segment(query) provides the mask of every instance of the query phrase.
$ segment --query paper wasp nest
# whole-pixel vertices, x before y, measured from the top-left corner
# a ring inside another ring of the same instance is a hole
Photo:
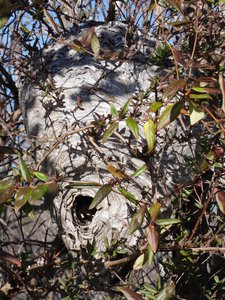
[[[113,184],[113,191],[96,208],[89,210],[88,208],[99,187],[63,189],[54,200],[55,216],[59,231],[66,245],[69,250],[78,250],[88,244],[94,244],[98,252],[106,249],[105,240],[106,236],[109,243],[116,239],[120,240],[128,250],[137,245],[137,237],[139,233],[128,236],[127,233],[130,219],[134,210],[133,204],[121,194],[117,188],[118,184],[136,197],[137,201],[145,201],[151,204],[154,194],[165,206],[176,184],[190,178],[190,170],[187,166],[186,157],[190,158],[194,156],[195,143],[188,142],[178,122],[156,133],[156,142],[155,151],[151,157],[136,155],[143,152],[143,146],[146,142],[143,136],[143,125],[146,120],[148,110],[150,103],[156,100],[154,93],[150,93],[140,101],[142,95],[148,91],[153,79],[156,75],[160,76],[166,72],[151,64],[148,59],[155,46],[155,41],[141,32],[135,34],[131,39],[131,43],[127,42],[127,25],[117,22],[106,25],[96,24],[76,28],[57,42],[55,41],[42,51],[34,63],[33,71],[36,77],[29,81],[21,79],[20,88],[20,99],[27,130],[37,146],[37,161],[42,162],[43,170],[49,173],[56,174],[64,180],[63,187],[67,186],[70,181],[96,182],[102,185],[118,181],[117,185]],[[94,52],[86,46],[87,51],[77,51],[79,43],[93,25],[101,46],[100,55],[94,56],[87,52]],[[132,99],[126,115],[117,120],[119,129],[102,144],[102,138],[105,131],[116,120],[116,116],[109,116],[112,104],[120,112],[128,99]],[[137,143],[126,125],[125,118],[134,112],[135,103],[139,105],[140,115],[138,119],[140,130],[140,137]],[[110,173],[106,165],[111,165],[123,171],[126,175],[126,180],[121,181]],[[146,163],[149,169],[137,177],[131,177],[133,173]]]

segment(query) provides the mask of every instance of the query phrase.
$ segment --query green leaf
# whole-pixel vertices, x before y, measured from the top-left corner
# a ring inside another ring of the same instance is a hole
[[[137,169],[131,176],[133,177],[137,177],[145,171],[147,170],[147,166],[145,165],[143,165],[143,166]]]
[[[126,119],[126,123],[129,128],[137,141],[138,141],[139,137],[139,128],[137,122],[132,118],[130,117]]]
[[[144,124],[144,133],[148,146],[148,152],[151,153],[153,151],[155,142],[155,126],[154,122],[150,119]]]
[[[17,7],[16,5],[12,5],[12,2],[8,0],[0,0],[0,29],[7,23],[9,18],[10,18],[11,13],[13,10],[13,9]]]
[[[101,186],[101,184],[96,182],[86,182],[76,181],[72,181],[66,186],[64,187],[67,189],[71,189],[76,188],[74,189],[86,188],[90,188],[97,187]]]
[[[190,103],[189,107],[190,113],[190,124],[193,125],[200,121],[200,120],[204,118],[205,114],[204,111],[203,111],[199,109],[198,109]]]
[[[198,99],[196,100],[201,99],[212,99],[212,97],[208,94],[191,94],[188,96],[192,99]]]
[[[102,139],[102,143],[105,143],[108,138],[117,130],[119,123],[120,122],[116,121],[112,123],[104,133]]]
[[[33,190],[28,200],[31,201],[35,201],[43,197],[48,191],[48,186],[45,184],[40,184],[32,188]]]
[[[31,220],[34,220],[35,218],[34,212],[32,207],[27,201],[26,203],[22,208],[22,209]]]
[[[202,172],[204,172],[209,169],[210,166],[209,165],[208,161],[204,158],[200,166],[201,173]]]
[[[98,57],[100,50],[100,43],[98,38],[95,32],[94,32],[91,39],[91,47],[96,57],[97,55]]]
[[[40,180],[46,182],[49,180],[49,176],[48,176],[45,174],[41,172],[35,171],[33,171],[32,174],[38,178]]]
[[[34,190],[30,187],[23,187],[19,188],[15,195],[15,199],[14,208],[17,213],[21,208],[22,207],[27,203],[29,198],[33,191]]]
[[[176,224],[181,223],[181,220],[173,218],[169,219],[171,218],[166,218],[168,219],[160,219],[156,220],[156,221],[155,223],[160,226],[164,226]]]
[[[154,112],[154,113],[158,111],[162,106],[162,102],[156,101],[154,101],[154,102],[150,104],[149,111]]]
[[[174,80],[165,88],[162,98],[164,100],[168,98],[170,98],[177,94],[176,93],[184,87],[186,83],[186,79],[183,79],[179,80]]]
[[[184,101],[182,100],[176,103],[167,105],[166,109],[163,111],[159,118],[158,124],[157,126],[157,130],[160,130],[165,127],[172,122],[179,116],[181,108],[184,106]]]
[[[112,116],[117,117],[118,117],[118,112],[115,106],[111,103],[110,106],[110,111]]]
[[[131,220],[131,221],[129,225],[128,235],[130,235],[140,228],[143,222],[145,213],[146,211],[146,206],[145,204],[141,206],[139,210],[134,216]]]
[[[146,256],[144,253],[142,254],[138,257],[134,263],[133,267],[133,271],[134,270],[136,271],[141,269],[146,262]]]
[[[129,192],[121,187],[118,186],[118,189],[124,197],[130,201],[135,204],[137,203],[137,201],[134,195]]]
[[[93,198],[92,202],[89,207],[90,210],[94,208],[104,200],[112,190],[112,187],[108,184],[103,185],[100,189],[99,189],[94,197],[94,200]]]
[[[0,17],[0,30],[8,21],[9,17]]]
[[[146,231],[146,235],[147,241],[153,252],[154,253],[156,253],[158,246],[159,239],[159,235],[158,232],[154,226],[150,224],[147,228]]]
[[[123,118],[127,111],[130,103],[132,99],[133,98],[129,98],[124,105],[121,110],[119,114],[119,118]]]
[[[154,254],[150,246],[148,245],[147,244],[148,256],[148,263],[150,267],[152,263],[154,258]]]
[[[149,212],[151,216],[152,222],[155,222],[157,219],[160,213],[161,205],[160,203],[154,203],[149,210]]]
[[[13,185],[14,184],[15,184],[14,180],[8,179],[10,180],[6,180],[0,181],[0,191],[3,190],[7,189]]]
[[[208,93],[208,92],[207,88],[203,87],[192,87],[191,89],[197,92],[202,93]]]
[[[24,161],[20,153],[18,153],[19,162],[19,166],[23,179],[28,182],[31,182],[31,176],[29,170]]]

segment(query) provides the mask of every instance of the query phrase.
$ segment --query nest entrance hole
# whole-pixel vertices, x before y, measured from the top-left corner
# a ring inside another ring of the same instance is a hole
[[[89,207],[93,199],[94,198],[89,196],[83,195],[79,195],[75,197],[73,206],[73,210],[75,215],[79,222],[83,225],[88,225],[92,220],[97,210],[95,208],[90,210]]]

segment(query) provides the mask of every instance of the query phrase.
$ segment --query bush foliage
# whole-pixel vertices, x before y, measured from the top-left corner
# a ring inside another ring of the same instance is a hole
[[[171,122],[179,119],[187,135],[183,138],[188,140],[191,134],[195,137],[195,131],[201,130],[202,134],[199,141],[200,149],[194,160],[188,162],[192,168],[191,181],[178,186],[174,194],[169,197],[172,218],[166,219],[160,217],[161,204],[155,198],[151,201],[137,201],[129,191],[124,189],[120,183],[127,180],[127,175],[110,164],[105,167],[116,178],[107,184],[100,186],[89,209],[93,209],[115,188],[137,208],[130,221],[129,234],[133,234],[137,230],[141,230],[145,245],[130,260],[128,271],[133,269],[137,272],[147,264],[151,265],[158,254],[167,257],[155,268],[164,268],[156,285],[139,282],[129,283],[117,274],[113,276],[118,280],[109,284],[106,288],[113,292],[112,299],[176,299],[225,299],[224,260],[224,217],[225,211],[224,170],[225,129],[224,125],[225,111],[224,51],[225,45],[225,0],[193,1],[172,0],[162,1],[94,1],[0,0],[1,54],[0,67],[0,102],[1,106],[0,125],[0,146],[1,168],[0,195],[1,215],[7,208],[16,215],[20,227],[19,216],[23,213],[34,219],[33,203],[47,194],[57,192],[63,180],[39,171],[40,165],[28,164],[36,150],[26,135],[20,109],[18,91],[16,83],[18,75],[34,82],[35,76],[29,69],[29,62],[39,50],[46,46],[51,40],[60,41],[62,36],[75,24],[79,24],[93,20],[105,23],[116,20],[127,23],[127,44],[131,45],[134,32],[141,28],[144,36],[150,33],[157,41],[157,46],[148,58],[151,63],[171,70],[170,77],[159,78],[155,77],[146,93],[138,95],[134,102],[129,99],[119,112],[113,105],[110,114],[110,122],[104,122],[103,143],[116,132],[120,121],[124,120],[136,140],[140,139],[139,126],[139,118],[142,113],[140,104],[153,92],[154,97],[145,113],[144,136],[146,144],[142,145],[143,151],[138,153],[143,161],[143,167],[137,170],[132,176],[138,176],[143,172],[151,172],[145,162],[154,154],[158,131],[166,129]],[[2,280],[1,294],[7,299],[15,299],[21,293],[28,295],[28,299],[46,299],[53,291],[65,299],[95,299],[91,292],[99,288],[92,270],[93,249],[80,250],[80,260],[73,259],[63,247],[55,244],[43,245],[43,263],[37,266],[38,256],[26,250],[26,246],[20,253],[13,250],[14,241],[10,239],[1,240],[0,266],[6,275]],[[114,53],[109,57],[104,56],[97,36],[92,31],[82,43],[74,42],[73,48],[97,59],[129,59],[129,49],[123,53]],[[105,264],[112,272],[116,273],[112,266],[123,263],[123,249],[116,239],[113,245],[109,245],[104,256]],[[76,278],[82,269],[82,259],[88,265],[89,271],[82,282],[78,282]],[[73,183],[81,188],[88,183]]]

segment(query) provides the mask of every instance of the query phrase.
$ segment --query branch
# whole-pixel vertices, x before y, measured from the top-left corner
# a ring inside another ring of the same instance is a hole
[[[8,72],[3,66],[4,65],[0,64],[0,73],[2,73],[6,79],[8,83],[7,84],[4,80],[3,83],[4,85],[11,90],[12,93],[15,98],[15,101],[17,106],[19,105],[18,90],[11,76]]]

